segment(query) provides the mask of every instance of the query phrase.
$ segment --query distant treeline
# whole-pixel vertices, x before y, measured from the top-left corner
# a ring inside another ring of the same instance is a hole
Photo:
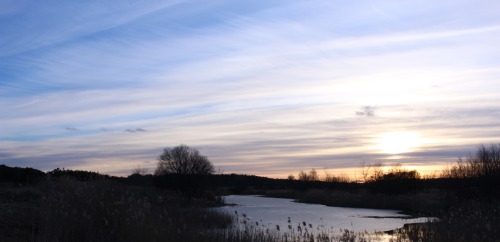
[[[500,192],[498,188],[500,184],[500,145],[492,145],[488,147],[481,145],[476,152],[463,159],[458,159],[457,164],[443,171],[440,176],[429,178],[421,178],[417,170],[406,170],[397,165],[384,173],[380,164],[363,166],[361,171],[363,182],[356,182],[328,175],[321,180],[314,169],[309,172],[300,171],[296,180],[292,175],[285,179],[275,179],[251,175],[231,174],[168,174],[156,175],[135,173],[127,177],[116,177],[89,171],[62,169],[58,168],[46,173],[32,168],[9,167],[5,165],[0,165],[0,181],[21,184],[33,184],[43,179],[58,179],[64,177],[70,177],[79,181],[89,181],[101,179],[108,179],[140,186],[152,186],[174,190],[178,190],[193,195],[205,191],[209,191],[221,194],[238,194],[247,193],[262,194],[266,191],[273,190],[287,190],[302,191],[314,189],[341,190],[349,191],[362,190],[379,193],[396,194],[412,193],[423,190],[435,189],[468,195],[498,196]]]
[[[207,189],[226,188],[228,192],[235,193],[241,193],[251,189],[255,191],[262,190],[289,189],[329,188],[333,189],[339,186],[351,187],[356,184],[350,183],[339,183],[319,181],[306,181],[282,179],[276,179],[252,175],[232,174],[197,175],[179,174],[173,174],[155,175],[147,174],[143,175],[135,173],[127,177],[117,177],[90,171],[63,169],[57,168],[46,173],[36,169],[31,168],[11,167],[4,165],[0,165],[0,182],[9,182],[21,185],[28,185],[37,183],[45,179],[50,179],[71,178],[80,181],[90,181],[102,179],[113,180],[133,185],[144,186],[154,186],[173,190],[190,191]]]
[[[125,178],[116,177],[89,171],[64,169],[57,168],[51,171],[45,173],[45,172],[32,168],[11,167],[4,165],[0,165],[0,182],[9,182],[14,183],[20,185],[30,185],[35,184],[43,180],[50,178],[54,179],[65,178],[70,178],[74,179],[78,181],[88,181],[104,179],[113,180],[122,180]]]
[[[31,185],[46,179],[53,179],[70,178],[78,181],[113,180],[131,185],[162,188],[170,190],[176,190],[194,196],[208,191],[219,194],[265,194],[269,191],[289,190],[299,192],[303,192],[314,189],[351,192],[361,190],[377,193],[394,194],[414,193],[419,191],[432,189],[461,194],[465,196],[500,196],[499,186],[500,179],[486,179],[481,177],[459,178],[452,177],[448,178],[437,178],[427,179],[400,177],[391,173],[379,179],[364,183],[327,181],[318,180],[314,181],[308,181],[284,179],[276,179],[252,175],[230,174],[197,175],[175,174],[168,174],[156,176],[150,174],[146,175],[133,174],[127,177],[118,177],[87,171],[62,169],[58,168],[47,173],[31,168],[8,167],[0,164],[0,182],[10,182],[21,185]]]
[[[168,174],[170,175],[155,176],[149,175],[141,177],[140,184],[137,179],[131,180],[131,177],[127,178],[127,182],[137,184],[135,185],[153,184],[158,187],[183,191],[190,194],[195,194],[202,191],[213,191],[219,194],[265,194],[269,191],[290,190],[298,192],[304,192],[310,190],[320,190],[343,191],[349,192],[358,191],[367,191],[372,193],[393,194],[406,194],[429,190],[438,190],[459,195],[468,197],[473,196],[479,196],[500,197],[499,184],[500,180],[494,180],[478,178],[443,178],[423,179],[395,178],[390,176],[374,181],[365,183],[345,182],[308,181],[281,179],[274,179],[249,175],[231,174],[207,175],[188,175]]]
[[[46,174],[42,171],[31,168],[9,167],[5,165],[0,165],[0,182],[12,182],[18,184],[32,184],[36,183],[45,178]]]

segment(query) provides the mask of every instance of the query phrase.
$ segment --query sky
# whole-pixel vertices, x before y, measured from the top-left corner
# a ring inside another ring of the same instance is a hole
[[[125,176],[138,166],[155,170],[158,157],[164,148],[187,144],[209,158],[219,172],[251,174],[272,177],[283,177],[309,169],[351,175],[358,171],[362,163],[400,164],[410,169],[433,171],[448,166],[480,145],[500,142],[500,2],[480,0],[434,1],[427,0],[411,1],[290,1],[235,1],[225,0],[203,1],[163,1],[101,0],[71,1],[0,0],[0,164],[34,168],[46,171],[57,168],[78,169]]]

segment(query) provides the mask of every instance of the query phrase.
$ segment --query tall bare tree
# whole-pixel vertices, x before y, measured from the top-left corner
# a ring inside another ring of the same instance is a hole
[[[366,183],[370,181],[370,174],[372,166],[363,162],[362,163],[360,167],[360,170],[362,182]]]
[[[206,156],[201,155],[197,149],[191,148],[186,145],[182,144],[173,148],[165,148],[161,154],[158,159],[159,161],[158,166],[155,172],[155,175],[172,174],[212,174],[215,172],[214,167],[211,163]]]

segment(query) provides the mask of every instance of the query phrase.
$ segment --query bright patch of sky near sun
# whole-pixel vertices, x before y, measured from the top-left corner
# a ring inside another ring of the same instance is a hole
[[[401,163],[410,167],[437,167],[455,160],[483,143],[498,142],[500,137],[500,3],[493,1],[231,1],[66,1],[0,0],[0,163],[17,166],[29,166],[45,170],[61,167],[96,170],[113,174],[126,175],[139,165],[154,169],[157,157],[163,148],[185,143],[198,149],[223,171],[282,177],[300,170],[317,169],[354,169],[363,162]]]
[[[375,148],[382,152],[389,154],[396,154],[407,153],[419,148],[421,141],[419,135],[413,132],[389,132],[380,134],[378,138],[375,142],[376,144]]]

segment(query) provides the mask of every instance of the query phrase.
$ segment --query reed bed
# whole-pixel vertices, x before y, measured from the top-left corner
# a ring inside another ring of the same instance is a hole
[[[288,242],[369,241],[497,241],[500,236],[500,204],[496,201],[465,201],[444,211],[438,222],[408,225],[391,233],[356,233],[348,230],[330,231],[314,231],[307,222],[286,227],[267,226],[255,221],[250,221],[243,215],[229,214],[213,208],[224,204],[220,197],[212,196],[188,197],[178,192],[155,188],[126,185],[112,180],[78,181],[69,177],[44,181],[32,186],[14,186],[10,184],[0,184],[0,241],[35,241],[39,242],[66,241],[173,241],[244,242],[249,241],[260,242],[275,241]]]

